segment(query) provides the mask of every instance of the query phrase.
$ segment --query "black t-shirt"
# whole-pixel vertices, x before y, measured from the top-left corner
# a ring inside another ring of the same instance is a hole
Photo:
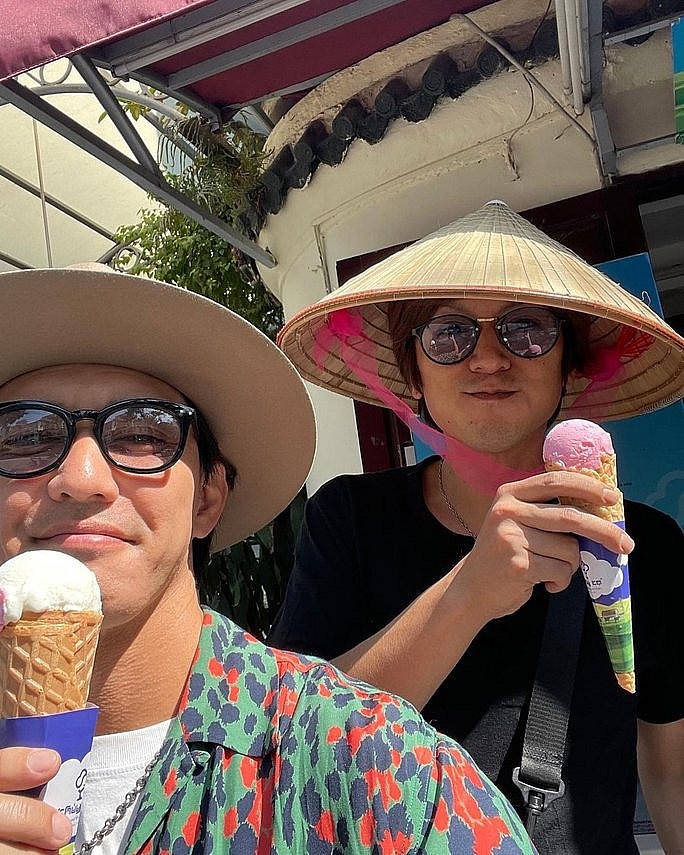
[[[683,666],[684,660],[680,613],[684,535],[675,520],[645,505],[626,501],[626,529],[637,545],[629,560],[635,646],[637,696],[631,695],[618,687],[592,607],[586,610],[568,731],[564,772],[566,796],[552,803],[537,823],[534,842],[543,854],[624,855],[637,852],[632,835],[636,782],[636,718],[659,724],[684,718]],[[446,530],[427,509],[421,488],[425,461],[417,466],[372,474],[337,477],[326,484],[308,501],[294,568],[283,603],[270,634],[268,644],[329,659],[347,651],[383,627],[472,549],[472,539]],[[530,600],[516,613],[487,623],[422,712],[436,728],[459,741],[522,814],[522,797],[510,778],[520,761],[526,711],[533,682],[549,594],[537,585]]]

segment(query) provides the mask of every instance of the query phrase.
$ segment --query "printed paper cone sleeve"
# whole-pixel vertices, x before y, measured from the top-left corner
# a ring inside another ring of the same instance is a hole
[[[598,619],[616,677],[621,687],[630,693],[635,693],[635,683],[633,637],[627,556],[611,553],[598,543],[579,537],[581,566],[595,613]],[[560,498],[561,503],[571,505],[610,521],[624,529],[624,508],[622,495],[617,486],[617,467],[615,454],[601,454],[601,465],[598,470],[578,467],[572,470],[595,477],[620,494],[620,500],[613,506],[594,506],[581,501],[564,497]],[[547,470],[567,468],[558,463],[546,462]]]

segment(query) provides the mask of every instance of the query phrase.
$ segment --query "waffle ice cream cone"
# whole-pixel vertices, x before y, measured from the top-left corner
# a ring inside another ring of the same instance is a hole
[[[633,639],[627,556],[608,552],[600,544],[579,537],[581,566],[595,613],[598,619],[617,681],[622,688],[631,693],[636,691],[635,681]],[[613,505],[596,505],[566,497],[559,497],[560,503],[570,505],[614,523],[624,529],[624,504],[617,480],[617,461],[609,434],[593,422],[578,419],[559,423],[548,434],[544,446],[544,463],[547,471],[561,470],[577,472],[593,477],[618,493],[620,499]]]
[[[0,697],[0,717],[11,717],[59,713],[86,707],[102,615],[95,612],[68,612],[48,611],[41,613],[24,613],[21,620],[6,626],[0,634],[0,672],[4,675]]]
[[[99,589],[93,573],[85,565],[66,555],[44,551],[35,551],[20,555],[0,566],[0,600],[3,626],[0,632],[0,714],[3,718],[52,714],[81,709],[86,707],[102,616]]]

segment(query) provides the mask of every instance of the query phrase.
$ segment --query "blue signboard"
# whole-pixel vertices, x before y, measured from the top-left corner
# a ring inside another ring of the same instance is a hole
[[[680,19],[672,24],[673,71],[674,93],[675,127],[675,140],[680,143],[684,143],[684,19]]]
[[[604,427],[610,431],[618,458],[618,475],[620,487],[626,497],[655,507],[674,517],[684,529],[684,402],[680,401],[660,410],[633,418],[606,423]],[[629,291],[647,302],[653,310],[662,316],[662,309],[648,254],[645,253],[597,265],[598,269]]]

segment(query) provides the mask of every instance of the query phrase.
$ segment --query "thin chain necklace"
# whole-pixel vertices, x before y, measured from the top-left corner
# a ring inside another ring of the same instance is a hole
[[[136,782],[134,788],[125,795],[123,800],[115,810],[113,815],[105,821],[102,827],[96,831],[89,841],[83,844],[76,850],[75,855],[86,855],[102,843],[104,839],[122,819],[144,788],[160,755],[161,749],[155,755],[145,768],[143,775]]]
[[[467,524],[461,515],[451,502],[448,497],[444,488],[443,475],[444,459],[442,458],[439,465],[438,472],[438,483],[441,496],[448,508],[470,537],[475,538],[476,536]]]

